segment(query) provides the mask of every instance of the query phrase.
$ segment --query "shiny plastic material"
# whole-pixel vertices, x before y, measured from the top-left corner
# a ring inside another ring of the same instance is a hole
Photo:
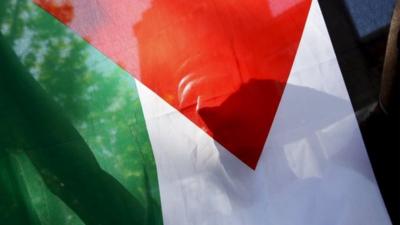
[[[233,154],[249,166],[254,169],[260,156],[282,95],[285,86],[274,84],[279,83],[286,84],[300,40],[310,6],[311,0],[252,0],[248,1],[228,0],[202,0],[198,1],[176,0],[123,0],[119,1],[105,0],[89,0],[85,1],[73,0],[35,0],[37,4],[69,26],[102,52],[120,65],[206,132]]]

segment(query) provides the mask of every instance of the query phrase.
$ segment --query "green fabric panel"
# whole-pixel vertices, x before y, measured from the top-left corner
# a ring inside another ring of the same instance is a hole
[[[0,224],[55,224],[59,225],[102,224],[118,225],[131,224],[162,224],[162,218],[155,162],[145,124],[142,110],[133,78],[29,0],[1,0],[0,5]]]

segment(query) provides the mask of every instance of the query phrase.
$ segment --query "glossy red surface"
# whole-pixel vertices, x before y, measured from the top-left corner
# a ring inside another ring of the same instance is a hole
[[[196,1],[178,0],[122,0],[118,1],[108,0],[88,0],[84,1],[74,0],[35,0],[39,5],[69,26],[89,42],[133,75],[211,136],[233,154],[254,170],[262,151],[276,112],[296,54],[310,6],[312,0],[200,0]],[[72,5],[72,13],[63,12],[65,4]],[[70,20],[65,20],[65,14],[75,16]]]

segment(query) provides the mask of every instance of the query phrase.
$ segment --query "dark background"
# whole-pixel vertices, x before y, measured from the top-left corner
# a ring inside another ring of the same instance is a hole
[[[377,105],[380,88],[381,76],[389,27],[395,3],[395,0],[319,0],[322,11],[339,63],[357,117],[374,171],[387,208],[394,225],[400,224],[400,188],[399,147],[398,143],[400,138],[398,126],[394,121],[384,119],[376,120],[374,125],[365,126],[366,121],[371,117],[371,113]]]

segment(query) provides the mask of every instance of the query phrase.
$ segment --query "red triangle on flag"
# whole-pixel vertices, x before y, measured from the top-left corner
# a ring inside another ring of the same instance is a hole
[[[84,1],[74,0],[34,0],[37,4],[74,30],[94,46],[133,75],[211,136],[229,151],[250,167],[255,169],[270,129],[294,60],[312,0],[251,0],[247,1],[231,0],[200,0],[196,1],[178,0],[88,0]]]

